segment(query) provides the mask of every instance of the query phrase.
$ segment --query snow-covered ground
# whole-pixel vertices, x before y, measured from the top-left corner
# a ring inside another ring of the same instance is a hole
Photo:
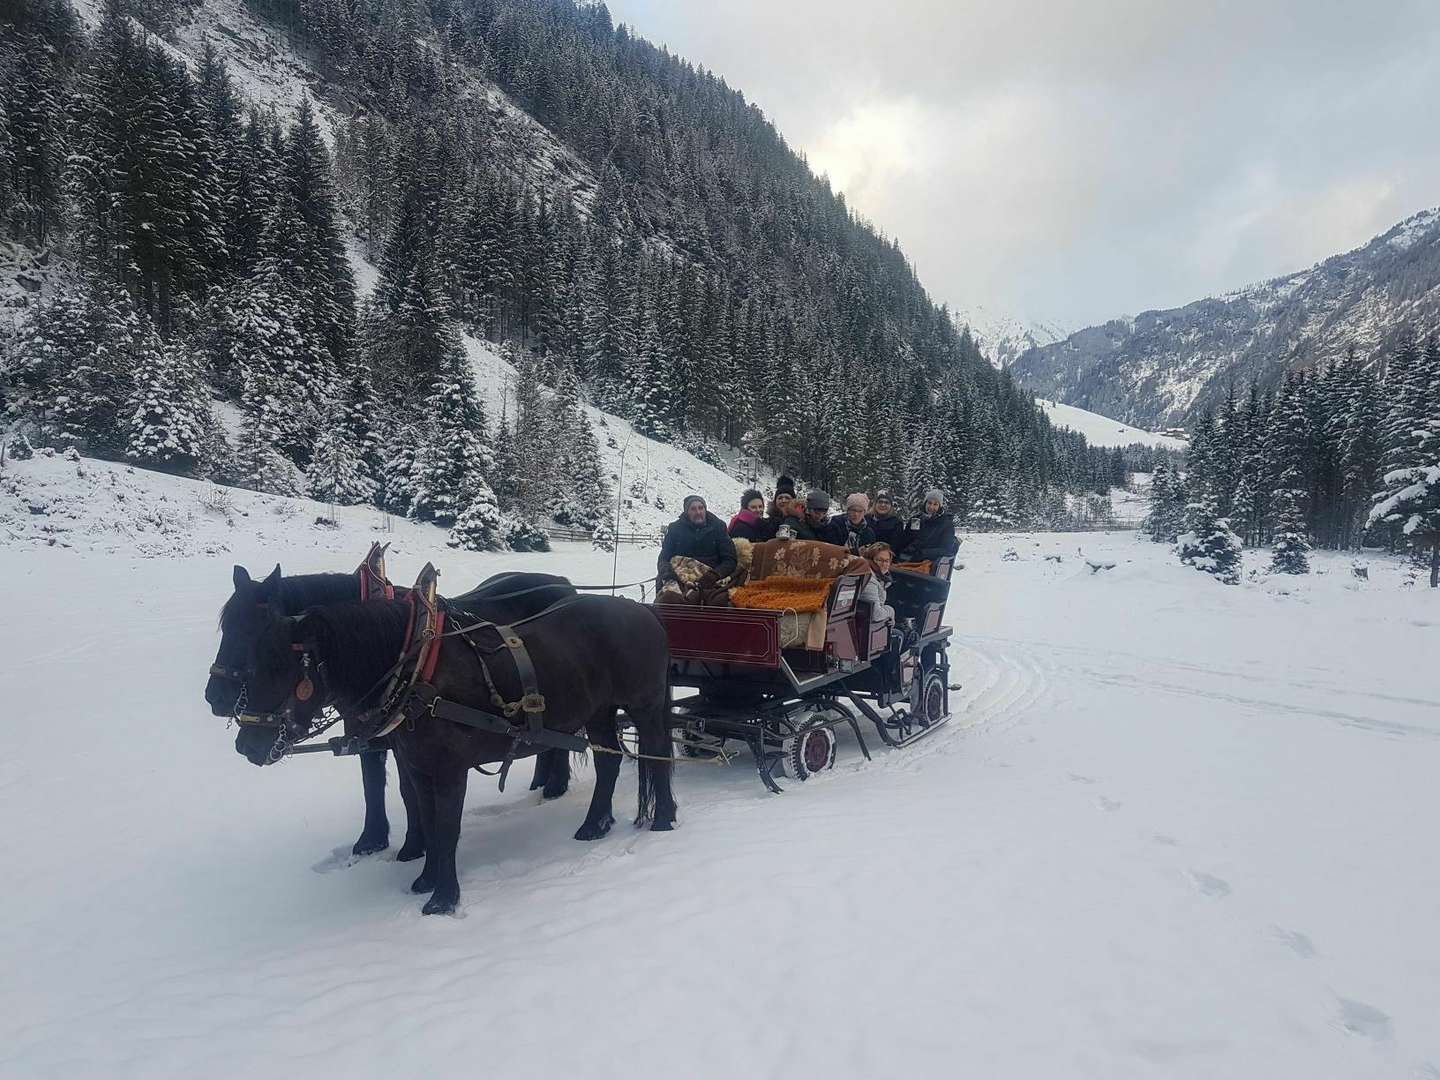
[[[20,1077],[459,1076],[848,1076],[1401,1078],[1440,1077],[1440,863],[1433,857],[1440,793],[1440,694],[1434,679],[1440,600],[1398,564],[1372,557],[1368,583],[1351,577],[1348,558],[1317,555],[1314,576],[1222,586],[1129,534],[969,537],[952,591],[957,720],[929,741],[864,763],[847,737],[835,772],[769,797],[747,767],[678,769],[682,826],[672,834],[617,830],[592,846],[573,841],[592,779],[553,805],[475,776],[461,845],[462,917],[424,919],[406,887],[416,871],[387,855],[342,865],[360,822],[356,763],[313,757],[258,771],[231,750],[233,734],[201,701],[232,562],[293,572],[351,567],[361,556],[380,515],[344,510],[339,530],[314,526],[315,504],[238,496],[248,514],[197,513],[186,483],[119,473],[142,514],[166,484],[193,540],[143,549],[94,513],[53,546],[17,518],[51,519],[70,461],[7,464],[1,530],[8,610],[0,626],[0,697],[10,708],[0,787],[7,873],[0,911],[0,1075]],[[389,569],[402,582],[435,558],[451,591],[513,566],[560,570],[583,582],[609,581],[611,557],[572,545],[547,556],[456,554],[433,528],[397,523]],[[653,566],[654,549],[621,549],[620,580],[636,580]],[[42,475],[52,502],[33,515],[24,500]],[[631,806],[634,772],[626,767],[620,797]],[[1117,564],[1092,575],[1084,558]]]
[[[1105,447],[1127,446],[1138,443],[1148,446],[1177,450],[1188,449],[1187,440],[1152,433],[1072,405],[1043,399],[1036,399],[1054,426],[1069,428],[1084,436],[1091,445]]]

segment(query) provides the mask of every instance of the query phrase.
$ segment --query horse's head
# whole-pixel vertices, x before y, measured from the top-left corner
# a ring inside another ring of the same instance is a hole
[[[222,609],[220,621],[221,641],[205,691],[205,698],[216,716],[232,717],[245,707],[244,696],[248,674],[247,667],[253,645],[280,602],[281,569],[278,565],[263,581],[253,581],[244,567],[236,565],[233,572],[234,592]]]
[[[255,765],[268,765],[282,758],[288,745],[308,738],[328,696],[316,645],[307,630],[307,616],[287,617],[278,610],[278,605],[268,605],[245,661],[245,705],[239,719],[235,749]]]

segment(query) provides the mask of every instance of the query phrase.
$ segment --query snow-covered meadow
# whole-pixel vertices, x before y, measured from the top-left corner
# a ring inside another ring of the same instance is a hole
[[[1440,598],[1399,563],[1370,558],[1368,582],[1352,577],[1349,558],[1320,553],[1308,578],[1248,577],[1227,588],[1129,534],[969,536],[952,591],[958,717],[932,740],[864,762],[846,737],[835,772],[770,797],[747,767],[679,769],[682,827],[667,835],[618,829],[593,846],[573,842],[591,777],[556,804],[475,776],[461,844],[462,917],[423,918],[394,853],[343,865],[361,818],[357,764],[313,757],[261,771],[244,762],[201,698],[232,562],[296,572],[352,567],[383,520],[373,511],[342,511],[338,529],[314,525],[315,505],[236,493],[229,513],[204,508],[187,483],[117,470],[118,506],[60,516],[63,469],[112,467],[39,459],[6,465],[0,520],[8,611],[0,626],[0,699],[8,703],[8,752],[0,763],[7,878],[0,905],[0,1075],[21,1077],[558,1076],[1406,1077],[1440,1077],[1440,867],[1435,857],[1440,777]],[[503,568],[542,567],[587,583],[610,580],[611,556],[570,544],[549,555],[477,555],[445,549],[441,531],[397,521],[389,569],[402,582],[433,558],[452,592]],[[653,566],[654,549],[621,549],[619,580],[636,580]],[[105,527],[128,513],[146,519],[169,510],[169,527]]]

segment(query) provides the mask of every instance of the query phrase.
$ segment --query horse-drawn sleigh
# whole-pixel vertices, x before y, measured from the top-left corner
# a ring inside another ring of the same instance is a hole
[[[948,587],[948,559],[930,576],[897,571],[890,599],[907,631],[899,646],[859,596],[863,575],[840,574],[827,586],[824,607],[802,621],[795,611],[653,607],[614,597],[582,596],[568,580],[547,575],[499,575],[449,602],[435,594],[435,571],[428,565],[412,590],[395,590],[383,576],[382,549],[374,547],[349,588],[341,574],[306,593],[278,574],[257,583],[237,566],[234,592],[222,615],[222,641],[206,696],[215,712],[241,721],[235,748],[258,766],[314,751],[363,755],[369,835],[377,801],[384,822],[382,745],[396,751],[409,825],[400,858],[427,858],[412,890],[432,894],[425,913],[453,911],[460,894],[454,859],[468,771],[494,763],[503,780],[513,760],[538,753],[564,762],[566,751],[594,750],[597,786],[576,840],[597,840],[613,826],[611,803],[622,755],[638,759],[640,778],[637,823],[669,830],[677,814],[670,781],[675,747],[688,759],[727,755],[726,743],[739,740],[751,749],[762,781],[778,793],[773,771],[783,757],[790,775],[801,780],[834,764],[836,726],[848,724],[867,759],[870,755],[856,717],[870,720],[885,743],[904,747],[948,720],[948,628],[940,626]],[[321,741],[324,730],[342,720],[346,734]],[[697,691],[677,703],[671,697],[676,686]],[[636,733],[633,748],[621,741],[622,724]]]
[[[694,688],[695,696],[677,699],[674,719],[677,745],[688,758],[726,754],[726,743],[739,741],[749,747],[764,785],[779,793],[773,773],[780,764],[792,779],[803,780],[834,765],[837,727],[849,727],[867,761],[871,757],[858,720],[869,720],[887,746],[903,747],[934,732],[950,718],[948,645],[952,630],[942,624],[953,559],[936,562],[930,574],[896,568],[887,598],[905,631],[893,642],[890,624],[877,619],[870,604],[861,599],[862,575],[841,573],[831,581],[821,609],[806,616],[790,610],[667,606],[654,609],[668,631],[673,685]]]

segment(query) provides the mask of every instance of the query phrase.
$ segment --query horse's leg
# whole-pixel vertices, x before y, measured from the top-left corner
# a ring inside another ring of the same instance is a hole
[[[386,774],[386,750],[380,749],[359,754],[365,805],[365,820],[361,835],[352,848],[352,855],[363,856],[381,851],[388,847],[389,828],[385,802]]]
[[[396,857],[399,862],[411,861],[421,858],[426,852],[425,833],[418,799],[411,774],[400,762],[398,753],[396,758],[399,769],[399,783],[401,796],[405,807],[407,822],[405,839]]]
[[[432,778],[416,769],[407,769],[423,834],[427,839],[435,837],[435,786]],[[432,841],[426,845],[425,862],[420,874],[410,886],[413,893],[428,893],[434,890],[438,870],[436,850],[438,845]]]
[[[595,840],[607,834],[614,824],[613,807],[613,796],[621,764],[620,748],[614,707],[608,707],[585,727],[591,741],[599,746],[611,748],[616,753],[608,753],[598,750],[594,752],[596,781],[591,803],[586,817],[574,838],[583,841]]]
[[[642,756],[639,762],[639,795],[636,825],[641,826],[650,817],[652,831],[672,830],[678,813],[671,782],[673,770],[672,760],[673,748],[669,724],[668,692],[667,697],[657,704],[627,712],[637,731],[638,750]]]
[[[444,771],[432,778],[433,808],[433,826],[427,821],[426,834],[431,854],[427,859],[427,867],[435,865],[434,891],[421,910],[424,915],[453,913],[458,904],[460,892],[456,867],[456,857],[468,777],[468,768],[461,767]]]
[[[557,748],[545,751],[540,756],[549,758],[542,795],[543,799],[550,800],[562,797],[567,793],[571,775],[569,753],[563,749]]]
[[[551,751],[543,750],[536,755],[533,776],[529,790],[536,790],[545,787],[548,782],[551,762]]]

